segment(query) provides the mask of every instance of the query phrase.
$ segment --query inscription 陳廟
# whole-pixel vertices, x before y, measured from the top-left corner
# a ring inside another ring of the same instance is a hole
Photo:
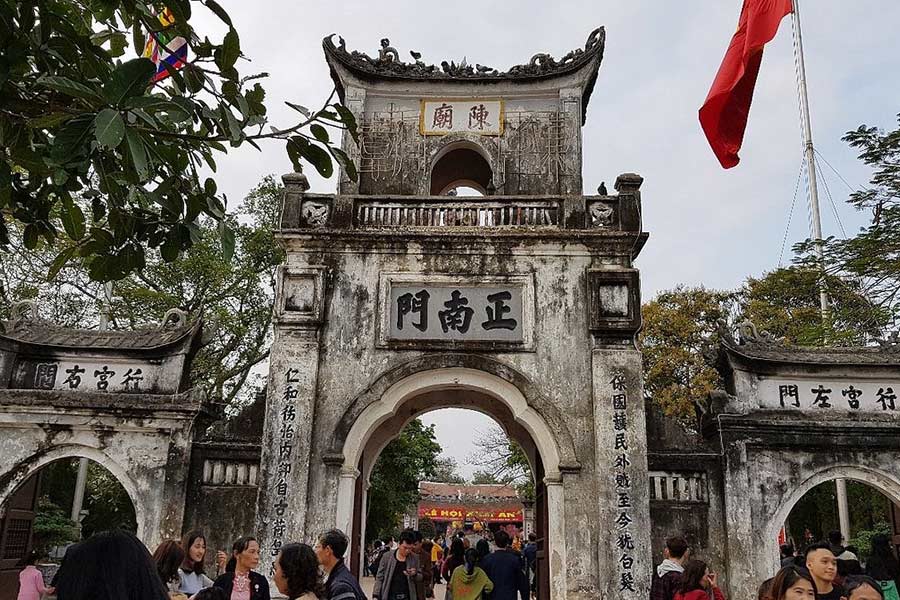
[[[502,100],[496,99],[468,98],[470,99],[448,99],[422,100],[420,108],[420,133],[424,135],[444,135],[452,133],[469,133],[479,135],[501,135],[503,131],[504,109]]]

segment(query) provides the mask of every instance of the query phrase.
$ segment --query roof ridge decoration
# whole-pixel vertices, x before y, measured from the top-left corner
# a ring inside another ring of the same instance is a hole
[[[323,47],[327,56],[332,57],[354,72],[371,77],[394,79],[421,80],[427,79],[446,80],[485,81],[508,79],[523,80],[541,79],[575,71],[597,57],[602,58],[605,42],[605,29],[601,26],[591,31],[583,48],[573,49],[558,60],[548,53],[538,53],[532,56],[528,63],[512,66],[506,72],[480,64],[468,64],[466,57],[458,64],[454,61],[441,61],[440,67],[422,62],[420,52],[410,51],[413,63],[402,62],[398,51],[390,45],[390,39],[382,38],[377,59],[358,51],[348,51],[344,39],[338,35],[338,46],[331,40],[336,34],[331,34],[323,39]]]
[[[106,350],[148,350],[172,344],[194,335],[200,325],[199,320],[192,324],[188,322],[188,313],[176,308],[168,310],[159,324],[132,330],[110,330],[82,329],[57,325],[41,317],[36,302],[29,300],[13,303],[8,321],[0,321],[0,336],[17,342],[42,346],[101,349]]]

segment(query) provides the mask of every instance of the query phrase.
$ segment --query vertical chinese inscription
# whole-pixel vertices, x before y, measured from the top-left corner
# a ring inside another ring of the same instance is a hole
[[[287,499],[289,487],[289,476],[292,470],[292,457],[295,445],[297,411],[296,402],[299,392],[297,385],[299,381],[299,369],[289,368],[285,371],[285,387],[282,396],[282,401],[276,424],[277,428],[274,451],[276,455],[275,460],[275,477],[274,494],[275,502],[273,506],[275,517],[272,521],[271,530],[271,543],[270,552],[272,557],[277,556],[284,542],[284,537],[287,529],[286,520],[286,514],[288,506]]]
[[[615,520],[615,553],[618,557],[617,562],[619,571],[617,580],[619,591],[635,591],[634,555],[635,543],[631,526],[634,520],[632,512],[633,504],[632,500],[631,463],[628,453],[627,433],[628,429],[627,407],[629,401],[625,375],[622,371],[615,371],[610,381],[613,416],[612,426],[614,435],[614,459],[611,468],[615,487],[616,509],[617,516]]]

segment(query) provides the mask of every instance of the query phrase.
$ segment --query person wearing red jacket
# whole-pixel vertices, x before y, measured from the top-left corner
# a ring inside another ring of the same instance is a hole
[[[690,560],[685,564],[680,585],[675,595],[674,600],[716,600],[725,600],[725,597],[717,585],[717,574],[709,571],[707,564],[699,560]]]

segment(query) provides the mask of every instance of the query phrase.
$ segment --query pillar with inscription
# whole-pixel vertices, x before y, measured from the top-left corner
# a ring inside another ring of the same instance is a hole
[[[325,39],[325,53],[339,96],[358,119],[359,144],[345,134],[342,148],[357,161],[359,176],[355,182],[342,172],[337,194],[310,194],[301,175],[288,176],[278,237],[287,252],[276,295],[276,331],[271,357],[258,513],[266,569],[284,542],[313,540],[317,534],[337,525],[350,536],[347,565],[359,575],[362,549],[375,533],[366,527],[369,479],[379,454],[412,418],[444,406],[473,409],[491,416],[523,449],[536,475],[532,528],[538,539],[537,575],[540,598],[644,598],[650,573],[647,463],[640,358],[633,341],[640,324],[639,276],[632,264],[647,238],[640,221],[640,176],[619,175],[612,194],[601,184],[596,195],[583,194],[581,136],[604,49],[604,30],[591,31],[584,45],[558,59],[542,53],[505,71],[482,65],[406,62],[386,38],[375,55],[348,51],[343,40]]]

